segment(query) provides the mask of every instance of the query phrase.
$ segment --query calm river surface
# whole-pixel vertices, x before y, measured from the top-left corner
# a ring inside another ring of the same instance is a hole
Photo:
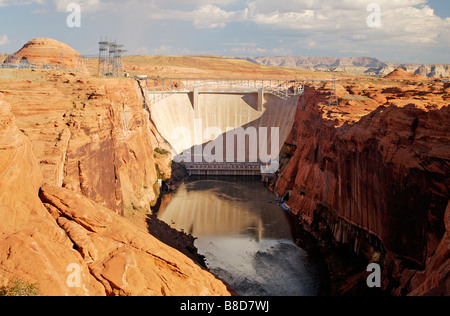
[[[159,210],[158,217],[174,228],[185,231],[198,238],[195,243],[200,253],[205,256],[208,267],[213,273],[227,282],[242,296],[311,296],[318,295],[322,292],[320,275],[316,259],[294,243],[288,217],[275,200],[274,195],[256,178],[224,178],[192,179],[181,185],[171,198],[169,203]]]

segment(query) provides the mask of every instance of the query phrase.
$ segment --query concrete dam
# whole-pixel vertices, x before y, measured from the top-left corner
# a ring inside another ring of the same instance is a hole
[[[299,99],[304,87],[301,82],[275,79],[265,80],[244,79],[240,80],[196,79],[145,79],[146,105],[159,132],[172,147],[174,161],[182,163],[191,175],[250,175],[273,174],[278,170],[279,153],[292,128]]]

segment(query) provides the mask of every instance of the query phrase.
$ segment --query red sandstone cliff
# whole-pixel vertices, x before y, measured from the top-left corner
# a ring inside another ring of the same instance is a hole
[[[158,162],[160,170],[168,171],[167,163],[161,163],[155,159],[152,140],[155,136],[154,128],[148,118],[148,113],[142,109],[143,102],[136,83],[128,79],[100,79],[83,74],[65,73],[43,70],[28,72],[26,80],[14,80],[0,79],[1,87],[0,95],[11,104],[11,111],[16,117],[18,127],[30,138],[32,147],[43,172],[44,184],[64,187],[79,193],[121,214],[131,210],[135,207],[148,207],[159,195],[158,176],[154,166]]]
[[[27,80],[1,79],[0,98],[11,102],[0,102],[0,286],[17,279],[37,285],[43,295],[229,295],[226,285],[186,256],[156,239],[145,229],[138,227],[122,216],[140,207],[148,210],[158,193],[156,163],[163,165],[154,158],[152,139],[156,138],[147,114],[142,109],[143,103],[136,85],[130,80],[103,80],[80,74],[70,74],[51,71],[27,71]]]
[[[449,274],[448,237],[445,233],[444,214],[450,198],[450,138],[448,134],[450,123],[450,109],[446,87],[409,83],[414,89],[403,82],[395,88],[383,89],[362,83],[345,86],[352,92],[352,98],[343,91],[340,95],[341,106],[330,108],[319,105],[327,95],[312,88],[306,90],[305,111],[298,110],[294,127],[286,143],[284,155],[285,166],[276,184],[276,191],[283,196],[290,191],[289,207],[319,236],[326,230],[330,231],[334,241],[363,256],[369,262],[379,262],[383,267],[383,288],[395,294],[450,294],[448,286]],[[428,96],[420,99],[415,95]]]
[[[59,69],[68,69],[87,73],[87,69],[81,54],[66,44],[49,38],[36,38],[25,44],[18,52],[6,59],[5,63],[26,63],[35,65],[39,68],[46,67],[55,67]]]

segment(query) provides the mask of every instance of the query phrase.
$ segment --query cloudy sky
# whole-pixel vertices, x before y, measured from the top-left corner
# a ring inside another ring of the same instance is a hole
[[[87,56],[98,55],[98,42],[101,37],[116,40],[128,49],[128,54],[154,54],[181,55],[204,54],[227,56],[292,56],[347,57],[370,56],[385,61],[415,63],[450,63],[450,0],[119,0],[0,0],[0,52],[12,53],[20,49],[28,40],[38,37],[49,37],[65,42]],[[69,27],[67,19],[75,23],[74,11],[68,12],[67,8],[70,3],[78,4],[80,9],[80,27]]]

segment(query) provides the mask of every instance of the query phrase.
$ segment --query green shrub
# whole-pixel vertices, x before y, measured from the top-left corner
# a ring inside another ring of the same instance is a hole
[[[4,286],[0,287],[0,296],[40,296],[40,291],[37,285],[33,284],[27,283],[21,280],[13,280],[7,285],[9,286]]]
[[[155,152],[161,155],[168,155],[171,153],[168,150],[160,148],[158,148],[154,149]]]

